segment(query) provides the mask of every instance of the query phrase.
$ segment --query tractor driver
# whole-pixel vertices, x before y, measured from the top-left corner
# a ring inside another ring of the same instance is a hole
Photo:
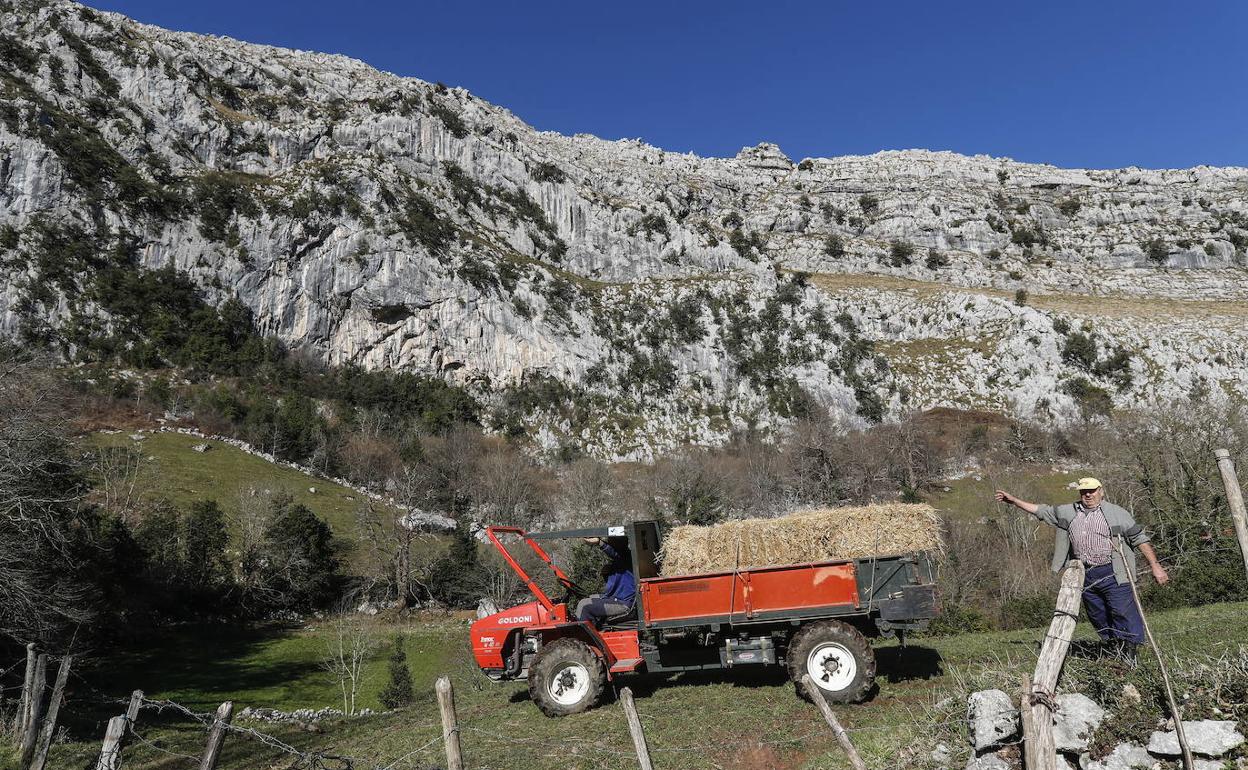
[[[606,581],[602,594],[593,594],[578,602],[575,613],[577,620],[592,622],[597,628],[607,619],[623,615],[631,611],[634,605],[636,585],[635,577],[632,571],[627,549],[618,550],[605,540],[597,537],[584,538],[587,543],[599,546],[608,559],[601,572]]]

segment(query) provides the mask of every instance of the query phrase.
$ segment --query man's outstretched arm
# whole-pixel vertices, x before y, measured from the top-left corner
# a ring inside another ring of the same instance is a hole
[[[1022,500],[1002,490],[996,490],[994,497],[999,502],[1004,502],[1012,505],[1031,514],[1036,514],[1040,507],[1038,504]]]

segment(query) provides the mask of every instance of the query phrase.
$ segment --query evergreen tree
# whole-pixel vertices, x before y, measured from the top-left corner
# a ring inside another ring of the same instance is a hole
[[[389,680],[379,695],[379,700],[388,709],[396,709],[410,704],[414,699],[412,677],[407,665],[407,660],[405,650],[405,640],[403,634],[397,634],[394,639],[393,646],[393,651],[389,659]]]

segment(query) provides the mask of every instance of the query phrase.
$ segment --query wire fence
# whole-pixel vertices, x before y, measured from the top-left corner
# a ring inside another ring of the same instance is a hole
[[[252,726],[223,723],[219,726],[233,739],[247,741],[263,747],[288,770],[415,770],[439,764],[444,737],[440,720],[415,723],[404,722],[398,729],[413,737],[432,732],[412,748],[405,747],[394,757],[360,756],[323,748],[298,747],[294,738],[282,738]],[[812,711],[812,728],[779,736],[650,746],[652,754],[671,757],[671,766],[685,765],[693,755],[710,756],[762,747],[791,748],[832,747],[835,739]],[[966,731],[965,707],[946,698],[909,711],[907,720],[887,724],[845,725],[845,732],[856,739],[871,740],[906,729],[931,736],[959,735]],[[512,734],[499,728],[496,706],[478,706],[460,713],[458,731],[470,746],[504,746],[519,762],[524,752],[549,753],[552,739],[544,735]],[[956,683],[965,683],[987,672],[1022,671],[1049,636],[1047,628],[1027,632],[1007,632],[1019,652],[967,665],[980,671],[945,670]],[[126,746],[174,761],[161,767],[198,767],[202,756],[188,752],[189,740],[172,743],[163,732],[157,738],[143,733],[171,726],[147,726],[142,716],[126,724]],[[560,734],[558,744],[583,761],[601,762],[604,767],[628,766],[637,756],[623,744],[604,740],[602,735]],[[1248,648],[1236,639],[1214,637],[1181,627],[1152,633],[1163,646],[1177,638],[1197,635],[1202,657],[1212,660],[1231,654],[1248,662]],[[217,723],[216,714],[199,711],[173,700],[142,698],[140,712],[169,715],[194,726],[197,732],[206,731]],[[93,689],[77,672],[73,673],[86,697],[75,697],[76,703],[124,710],[131,702]],[[716,708],[716,719],[726,724],[758,716],[756,707],[733,709]],[[8,677],[25,664],[24,658],[0,670],[0,678]],[[654,727],[658,717],[642,718],[642,723]],[[1075,645],[1074,658],[1087,655]],[[1166,651],[1171,658],[1177,657],[1173,650]],[[940,647],[939,637],[931,642]]]

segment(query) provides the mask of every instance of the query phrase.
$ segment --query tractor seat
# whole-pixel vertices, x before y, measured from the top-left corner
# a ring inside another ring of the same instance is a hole
[[[602,628],[620,629],[637,628],[637,608],[635,602],[634,605],[620,613],[604,618],[601,624]]]

